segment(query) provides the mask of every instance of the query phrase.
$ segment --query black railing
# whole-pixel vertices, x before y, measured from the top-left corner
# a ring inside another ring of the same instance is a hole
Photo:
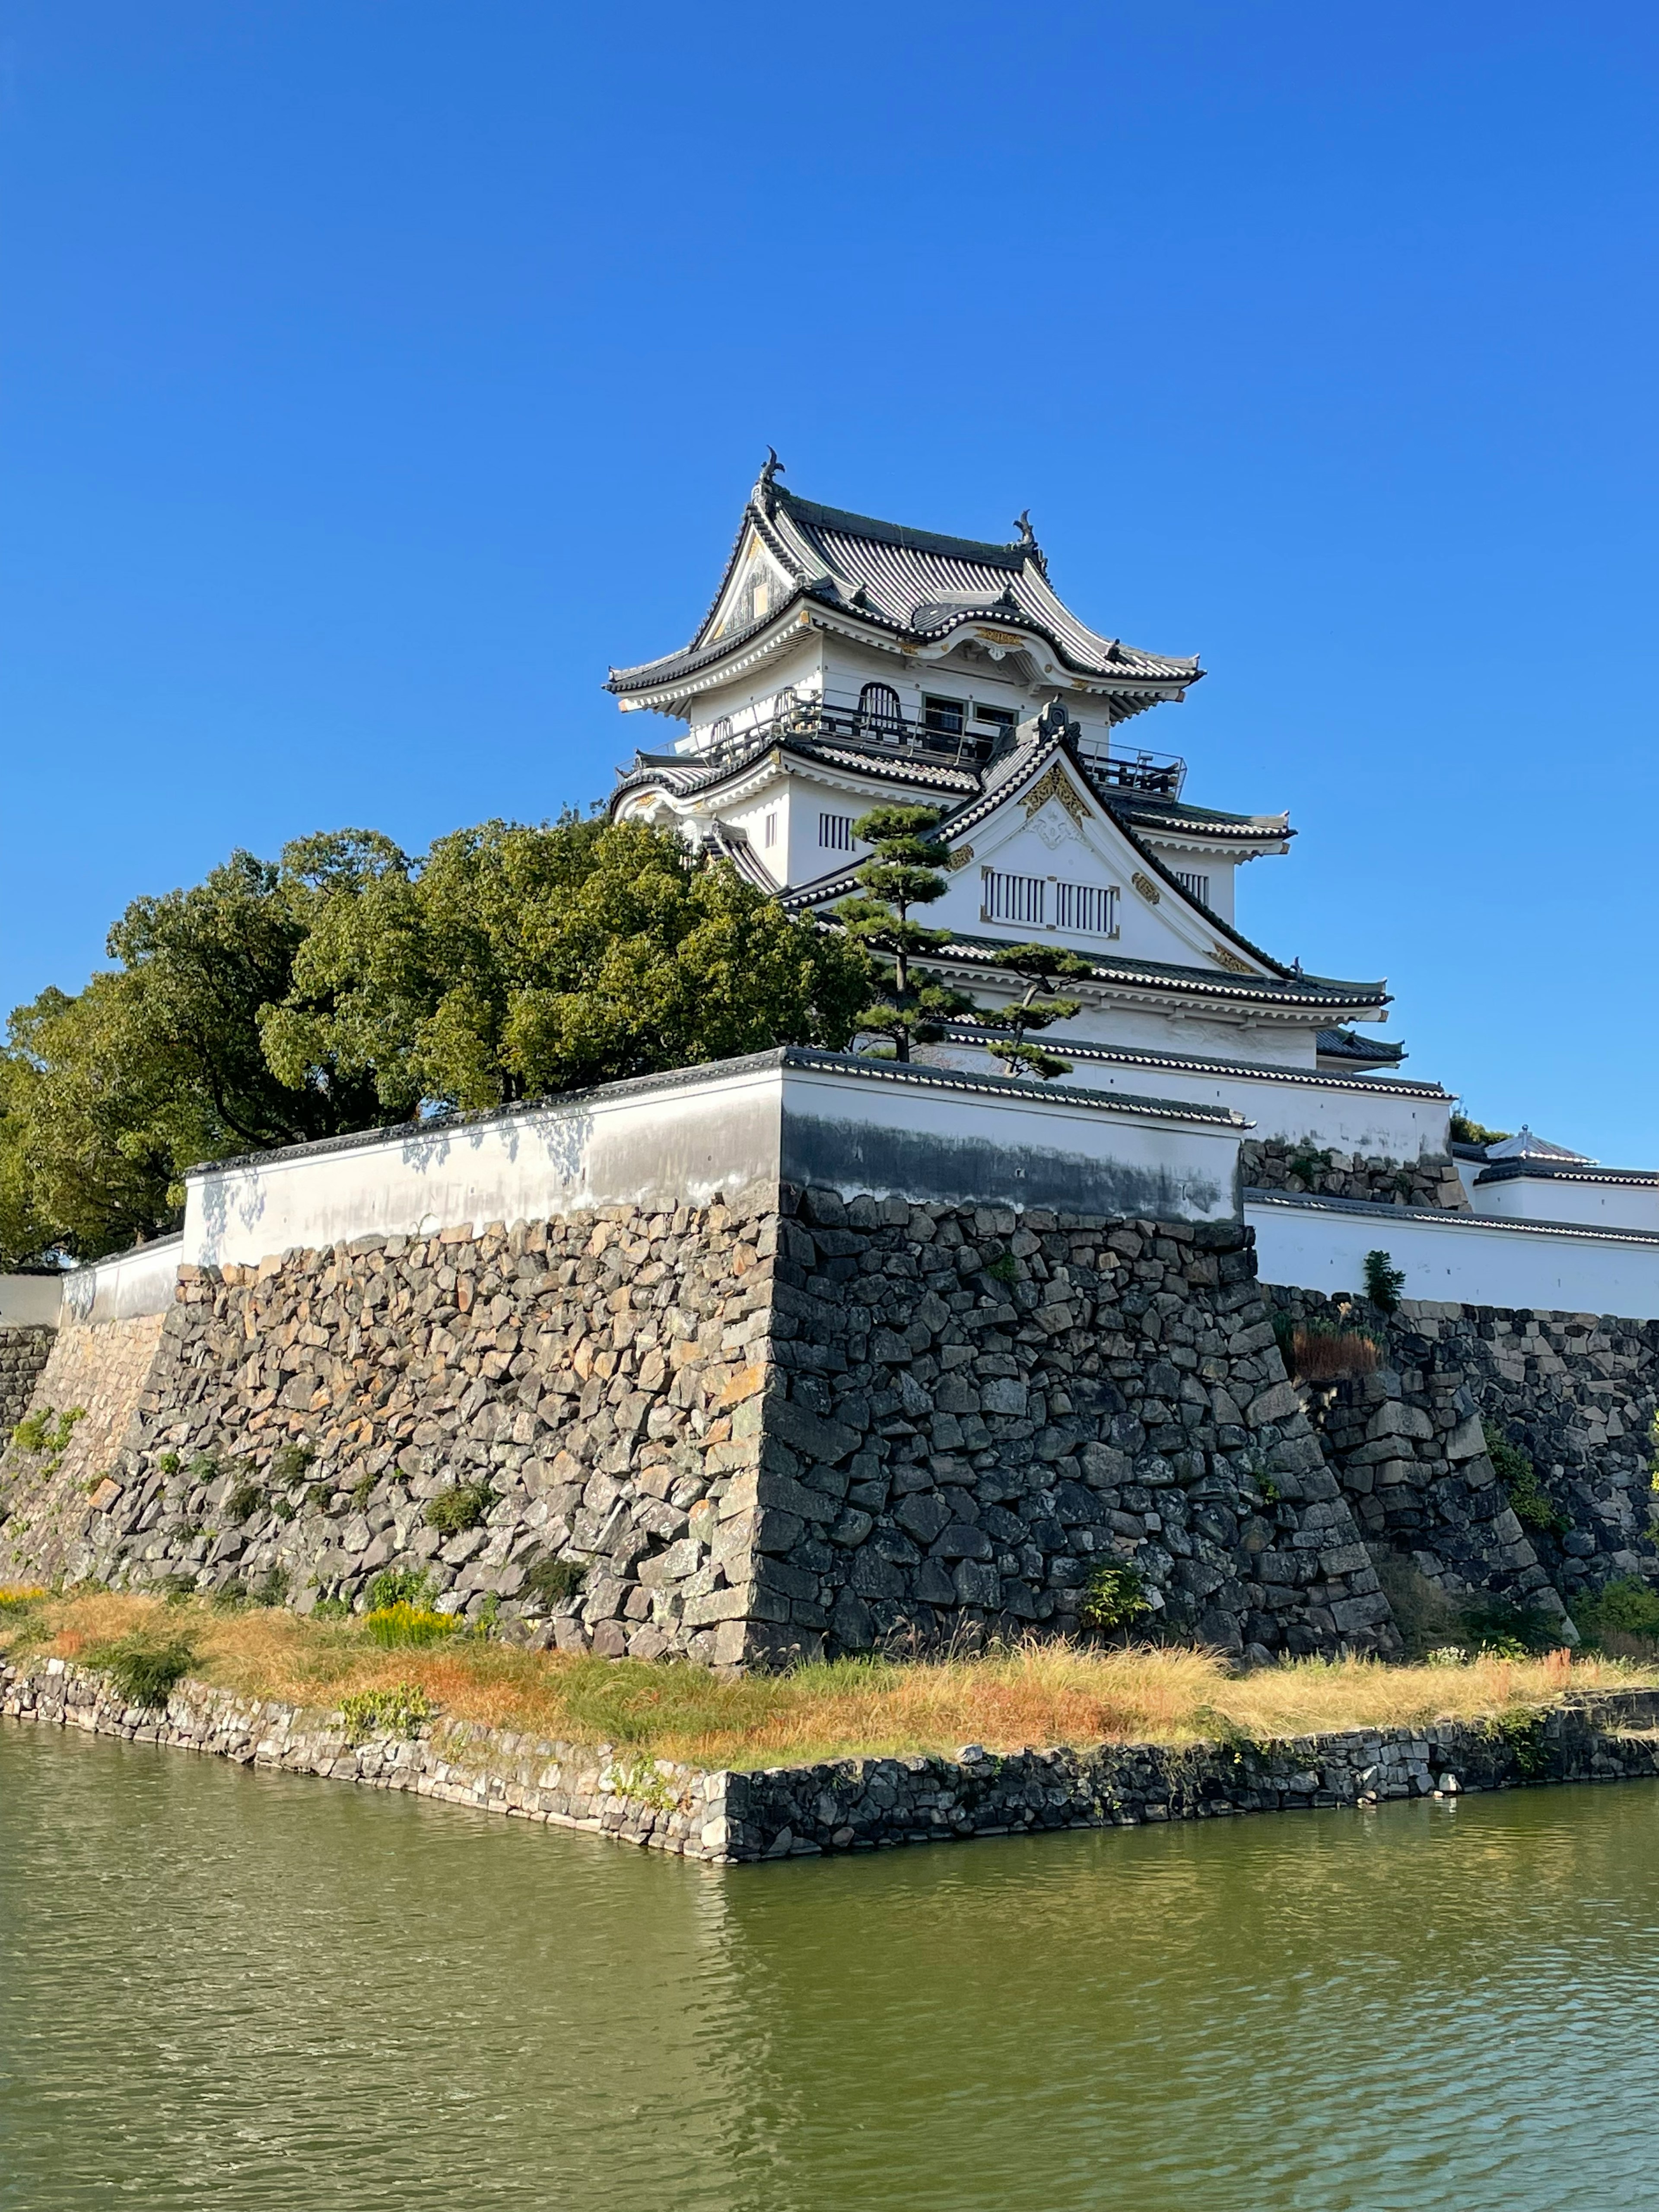
[[[759,721],[718,737],[695,757],[712,766],[747,754],[779,736],[791,736],[848,746],[878,757],[921,757],[933,764],[981,768],[1012,741],[1013,732],[1005,726],[976,731],[966,726],[952,729],[940,720],[920,721],[808,700],[786,707]],[[1181,757],[1141,750],[1124,756],[1082,751],[1081,761],[1091,779],[1103,787],[1139,790],[1170,798],[1179,797],[1187,766]]]

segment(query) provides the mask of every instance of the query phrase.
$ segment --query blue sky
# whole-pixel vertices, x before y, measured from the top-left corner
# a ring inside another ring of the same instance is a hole
[[[1390,979],[1411,1073],[1443,1079],[1486,1121],[1532,1126],[1613,1162],[1659,1164],[1652,990],[1656,12],[1632,5],[980,4],[578,10],[538,0],[9,0],[0,52],[0,723],[4,737],[0,1006],[84,980],[124,902],[319,827],[373,824],[410,845],[492,813],[535,819],[600,795],[639,732],[599,688],[607,669],[681,644],[702,612],[768,441],[805,495],[948,532],[1000,538],[1029,506],[1061,593],[1094,625],[1164,653],[1201,652],[1211,674],[1135,736],[1188,757],[1199,802],[1292,811],[1297,845],[1241,878],[1241,926],[1316,971]]]

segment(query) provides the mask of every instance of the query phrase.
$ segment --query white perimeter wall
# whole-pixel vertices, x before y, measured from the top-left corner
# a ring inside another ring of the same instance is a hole
[[[1385,1249],[1407,1278],[1402,1295],[1407,1299],[1659,1319],[1659,1238],[1540,1224],[1507,1225],[1498,1219],[1401,1208],[1364,1207],[1252,1197],[1245,1202],[1245,1220],[1255,1231],[1260,1279],[1266,1283],[1331,1292],[1363,1291],[1364,1255],[1373,1249]]]
[[[106,1322],[165,1311],[171,1304],[184,1243],[181,1237],[173,1236],[70,1271],[64,1277],[62,1316],[65,1322]]]
[[[1407,1161],[1449,1149],[1449,1121],[1453,1100],[1443,1092],[1419,1097],[1396,1085],[1279,1077],[1270,1072],[1246,1075],[1170,1065],[1155,1054],[1104,1061],[1079,1056],[1063,1080],[1066,1086],[1178,1100],[1231,1109],[1254,1125],[1245,1133],[1253,1139],[1309,1139],[1318,1148]],[[995,1065],[988,1054],[963,1043],[927,1048],[928,1058],[941,1064],[978,1070]],[[1066,1036],[1057,1033],[1034,1040],[1069,1059]]]
[[[573,1099],[463,1123],[276,1154],[191,1171],[180,1258],[191,1264],[250,1264],[290,1249],[315,1249],[368,1236],[428,1235],[445,1228],[535,1219],[610,1206],[702,1206],[784,1179],[926,1200],[1060,1206],[1080,1212],[1143,1212],[1188,1220],[1236,1218],[1238,1127],[1048,1096],[1032,1098],[993,1078],[966,1086],[917,1069],[910,1079],[824,1065],[828,1055],[791,1065],[779,1054],[652,1085],[617,1085]]]
[[[1482,1185],[1469,1184],[1472,1205],[1476,1212],[1502,1218],[1527,1218],[1577,1223],[1659,1234],[1659,1187],[1650,1183],[1603,1183],[1591,1180],[1519,1176]]]
[[[38,1274],[0,1274],[0,1328],[58,1326],[63,1291],[63,1278],[58,1275]]]

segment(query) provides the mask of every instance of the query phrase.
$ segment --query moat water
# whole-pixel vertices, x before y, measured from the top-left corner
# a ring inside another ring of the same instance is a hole
[[[0,2206],[5,2212],[532,2207],[568,2212],[1066,2212],[1081,2206],[1168,2212],[1560,2212],[1659,2205],[1659,1790],[1644,1784],[950,1847],[722,1871],[391,1796],[239,1771],[217,1761],[0,1722]]]

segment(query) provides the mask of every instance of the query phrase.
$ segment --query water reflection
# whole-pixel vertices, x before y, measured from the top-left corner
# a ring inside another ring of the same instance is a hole
[[[672,2212],[1049,2212],[1055,2207],[1515,2212],[1650,2203],[1650,2051],[1659,1987],[1659,1793],[1642,1784],[1337,1814],[1091,1834],[719,1873],[477,1816],[10,1725],[0,1729],[0,2209],[45,2212],[132,2203],[149,2208],[404,2206],[434,2191],[453,2206],[669,2207]]]

